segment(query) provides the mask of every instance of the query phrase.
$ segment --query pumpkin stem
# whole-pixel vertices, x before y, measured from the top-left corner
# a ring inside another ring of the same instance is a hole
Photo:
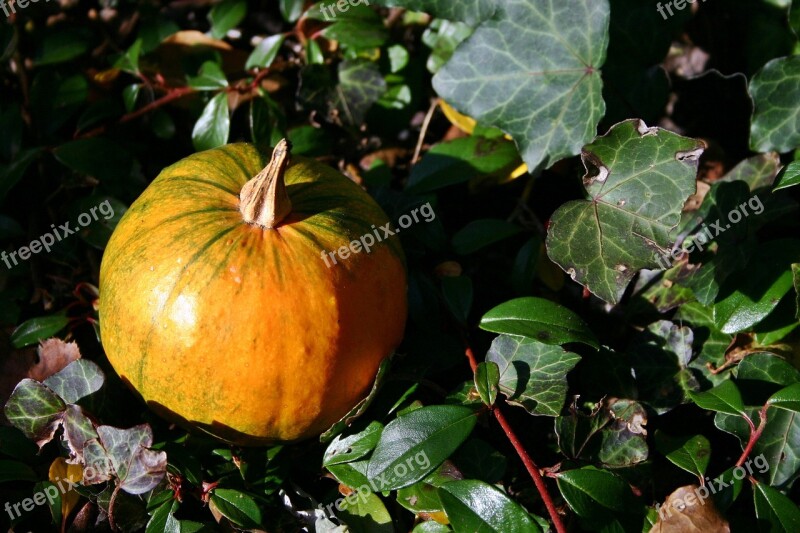
[[[292,210],[292,205],[286,190],[284,175],[290,160],[291,145],[288,140],[282,139],[275,147],[270,162],[261,172],[245,184],[240,193],[240,212],[247,223],[260,226],[269,229],[275,228]]]

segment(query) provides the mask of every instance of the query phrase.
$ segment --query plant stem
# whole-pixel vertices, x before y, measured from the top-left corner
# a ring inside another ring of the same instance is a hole
[[[752,451],[755,445],[761,436],[766,426],[767,420],[767,410],[770,404],[765,404],[759,412],[759,418],[760,418],[758,427],[756,428],[748,416],[744,416],[750,426],[751,430],[750,436],[747,444],[742,454],[738,460],[735,466],[738,467],[742,466]]]
[[[527,452],[516,434],[503,413],[498,406],[491,409],[491,412],[502,428],[505,434],[525,466],[533,481],[547,509],[557,533],[566,533],[566,529],[545,484],[538,467]],[[473,374],[476,372],[478,364],[474,354],[471,348],[467,346],[466,353]]]

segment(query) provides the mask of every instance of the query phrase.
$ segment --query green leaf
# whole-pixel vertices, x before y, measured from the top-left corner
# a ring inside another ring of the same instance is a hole
[[[348,526],[348,530],[354,533],[393,533],[395,530],[392,523],[392,518],[379,496],[366,490],[365,492],[353,492],[345,498],[340,506],[340,512],[336,515]]]
[[[711,448],[709,440],[702,435],[686,436],[671,436],[659,430],[655,435],[656,448],[671,462],[680,468],[701,478],[704,476],[710,460]]]
[[[70,320],[64,315],[58,314],[30,319],[19,325],[14,331],[11,336],[11,341],[14,347],[20,348],[37,343],[42,340],[52,337],[67,326]]]
[[[519,165],[519,155],[513,143],[502,137],[490,139],[473,135],[440,143],[432,147],[412,169],[406,187],[407,191],[417,194],[434,191],[455,184],[465,182],[482,175],[497,174],[507,174]]]
[[[227,94],[223,92],[215,96],[209,101],[195,125],[192,134],[192,138],[195,150],[202,151],[221,146],[227,143],[230,127],[230,118],[228,108],[228,99]]]
[[[373,105],[386,91],[386,83],[377,64],[368,60],[356,59],[358,60],[346,60],[340,63],[338,67],[339,82],[337,90],[337,106],[341,111],[344,117],[349,124],[360,126],[364,121],[366,114]]]
[[[772,59],[750,80],[749,91],[754,103],[754,111],[750,131],[750,148],[757,152],[775,151],[784,153],[800,146],[800,108],[796,105],[800,98],[800,56],[793,56]]]
[[[62,416],[66,406],[62,399],[44,385],[32,379],[23,379],[15,388],[4,407],[5,416],[12,425],[23,432],[30,439],[35,441],[40,448],[52,439],[61,422]]]
[[[599,347],[597,340],[584,321],[576,314],[570,310],[558,304],[546,299],[534,297],[523,297],[508,301],[493,308],[482,317],[480,324],[480,328],[487,331],[512,335],[518,335],[531,338],[547,344],[563,344],[571,342],[579,342],[595,348]]]
[[[60,371],[46,379],[43,383],[62,398],[67,403],[75,403],[82,398],[95,392],[101,388],[104,382],[104,375],[97,363],[84,359],[79,359],[72,362]]]
[[[793,284],[795,289],[796,295],[795,306],[796,304],[796,311],[795,318],[800,320],[800,263],[794,263],[791,267],[793,279]]]
[[[282,16],[287,22],[292,23],[296,22],[302,14],[305,0],[279,0],[279,5]]]
[[[444,301],[451,312],[460,323],[466,324],[470,310],[472,306],[473,294],[473,288],[471,279],[465,276],[448,276],[441,279]]]
[[[452,243],[454,251],[461,255],[468,255],[497,242],[501,241],[517,234],[520,232],[520,228],[513,224],[504,220],[494,219],[479,219],[471,222],[455,234],[452,239]]]
[[[698,390],[700,386],[688,366],[692,359],[694,335],[689,327],[676,325],[669,321],[658,320],[634,337],[627,352],[634,372],[639,393],[639,400],[651,406],[661,414],[684,402],[686,390]]]
[[[213,38],[220,39],[224,37],[229,30],[237,26],[244,18],[247,12],[247,4],[246,0],[225,0],[214,5],[208,15],[208,19],[211,25],[211,34]]]
[[[379,439],[384,427],[380,422],[373,421],[361,432],[345,437],[338,435],[331,443],[326,450],[323,459],[323,466],[327,467],[332,465],[350,462],[362,458],[374,449]]]
[[[369,460],[360,460],[347,463],[336,464],[332,464],[326,467],[334,477],[341,483],[354,489],[361,488],[370,488],[370,481],[367,477],[367,469],[369,464]]]
[[[523,407],[533,415],[558,416],[564,404],[567,391],[566,375],[580,361],[580,356],[555,345],[548,345],[529,338],[506,335],[499,335],[493,342],[486,357],[488,362],[496,363],[499,369],[499,386],[502,393],[507,396],[509,402]]]
[[[36,473],[27,465],[21,462],[6,460],[0,460],[0,483],[3,483],[11,481],[24,481],[35,482],[39,479]]]
[[[139,60],[143,43],[142,39],[136,39],[129,49],[115,62],[115,68],[117,68],[135,75],[139,73]]]
[[[800,261],[800,240],[781,239],[760,245],[743,270],[728,278],[714,306],[714,321],[723,333],[735,333],[747,330],[766,318],[793,287],[791,264]],[[751,272],[758,272],[759,276],[753,276]]]
[[[683,204],[694,191],[698,160],[703,150],[704,143],[658,128],[648,128],[642,121],[634,119],[617,124],[605,135],[583,148],[582,159],[587,172],[582,181],[590,199],[571,201],[560,207],[552,216],[546,242],[549,256],[576,281],[607,302],[617,304],[631,279],[642,268],[661,268],[657,260],[671,244],[671,232],[679,224]]]
[[[276,34],[262,39],[249,56],[246,63],[245,68],[250,69],[255,67],[266,68],[270,66],[275,59],[285,39],[285,34]]]
[[[751,192],[754,192],[761,188],[771,186],[775,180],[781,165],[780,156],[775,152],[770,152],[765,154],[758,154],[743,160],[739,163],[722,178],[718,181],[729,182],[742,181],[747,184]]]
[[[735,415],[741,415],[744,411],[744,406],[742,398],[738,388],[731,380],[726,380],[719,385],[705,392],[690,392],[688,393],[692,400],[700,407],[704,409]]]
[[[431,9],[438,16],[466,21],[484,18],[495,10],[494,16],[485,20],[455,51],[451,59],[435,75],[433,85],[439,95],[461,112],[474,118],[484,125],[498,127],[514,138],[530,170],[548,167],[559,160],[579,153],[581,146],[594,137],[597,124],[605,112],[600,68],[603,64],[608,43],[609,6],[607,1],[586,2],[579,0],[565,0],[558,3],[506,2],[481,2],[456,15],[452,12],[464,8],[462,1],[443,8],[441,1],[401,3]]]
[[[441,19],[434,19],[422,35],[422,42],[432,49],[426,64],[427,69],[434,74],[451,58],[457,46],[472,34],[473,28],[466,24],[460,22]]]
[[[753,490],[754,501],[756,516],[759,521],[759,529],[763,531],[777,531],[790,532],[800,530],[800,508],[786,496],[765,483],[755,482]]]
[[[601,522],[608,521],[609,511],[620,513],[628,513],[637,512],[640,507],[629,486],[625,481],[607,470],[600,470],[591,466],[561,472],[556,475],[557,483],[562,495],[576,514],[584,519]]]
[[[10,190],[22,179],[31,163],[33,163],[41,152],[39,148],[25,149],[19,152],[13,162],[6,166],[0,167],[0,202],[4,199]]]
[[[757,475],[761,475],[770,485],[780,488],[787,488],[800,474],[800,414],[784,409],[769,409],[767,423],[760,437],[755,443],[749,460],[755,463],[755,470],[751,464],[750,469]],[[734,416],[718,412],[714,420],[716,427],[738,437],[743,448],[750,438],[750,427],[741,416]],[[748,408],[746,414],[758,424],[758,408]]]
[[[130,175],[134,160],[126,148],[118,143],[105,138],[87,138],[68,142],[56,148],[53,152],[54,157],[61,163],[76,172],[94,177],[102,181],[112,182],[116,180],[125,179]]]
[[[492,532],[501,533],[510,532],[531,533],[540,532],[541,529],[528,513],[518,504],[497,488],[481,481],[473,480],[460,480],[444,484],[439,489],[439,495],[450,522],[456,531],[484,532],[488,533]]]
[[[373,48],[382,46],[388,39],[388,32],[379,14],[365,5],[352,5],[349,1],[343,3],[344,9],[338,9],[339,0],[317,4],[321,10],[323,6],[331,9],[323,12],[318,15],[313,12],[313,7],[305,14],[310,18],[316,18],[326,21],[334,21],[331,25],[324,29],[322,33],[326,38],[339,42],[343,47],[359,49]],[[327,14],[333,12],[333,17]]]
[[[477,414],[470,408],[453,405],[438,405],[421,408],[400,416],[386,426],[370,460],[367,475],[378,491],[395,490],[412,484],[422,479],[432,470],[452,454],[469,435],[477,421]]]
[[[88,50],[90,42],[90,36],[84,28],[67,28],[57,30],[45,36],[39,43],[34,60],[34,62],[37,66],[41,66],[65,62],[73,59],[83,54]]]
[[[611,422],[600,430],[600,445],[596,458],[605,465],[617,468],[631,466],[646,461],[649,455],[649,450],[646,439],[647,412],[641,404],[632,400],[618,399],[610,399],[608,403],[607,412],[610,416]]]
[[[769,404],[776,407],[789,410],[800,413],[800,383],[795,383],[773,394],[768,401]]]
[[[495,483],[502,479],[507,467],[508,460],[503,454],[482,440],[473,438],[463,444],[456,453],[454,461],[465,478],[478,479],[490,483]]]
[[[751,353],[738,364],[736,376],[738,380],[757,381],[763,381],[780,385],[784,387],[800,382],[800,371],[785,360],[769,352]]]
[[[496,0],[372,0],[375,4],[390,7],[402,7],[412,11],[422,11],[443,19],[460,21],[473,26],[490,18],[497,11]]]
[[[216,488],[211,493],[211,501],[221,513],[235,524],[249,528],[257,527],[262,521],[262,516],[260,508],[254,499],[249,495],[239,490],[222,488]]]
[[[773,192],[800,184],[800,161],[793,161],[784,167],[779,173],[775,181]]]
[[[476,388],[484,404],[491,406],[495,403],[499,386],[500,372],[497,363],[490,361],[479,363],[474,378]]]
[[[197,90],[217,90],[228,86],[228,82],[224,73],[219,65],[213,61],[207,61],[202,64],[197,77],[190,77],[187,84]]]

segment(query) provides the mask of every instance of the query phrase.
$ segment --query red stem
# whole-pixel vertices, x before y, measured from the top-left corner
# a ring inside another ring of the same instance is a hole
[[[755,445],[761,436],[766,426],[767,420],[767,410],[770,404],[765,404],[759,412],[759,419],[760,417],[758,428],[756,428],[749,416],[743,415],[750,427],[751,431],[749,440],[743,452],[735,466],[738,467],[742,466],[752,451]]]
[[[538,467],[526,451],[524,447],[506,418],[498,406],[490,410],[501,427],[525,466],[533,481],[547,509],[557,533],[566,533],[566,529],[545,484]],[[467,347],[466,354],[473,374],[476,372],[478,364],[474,354],[471,348]]]

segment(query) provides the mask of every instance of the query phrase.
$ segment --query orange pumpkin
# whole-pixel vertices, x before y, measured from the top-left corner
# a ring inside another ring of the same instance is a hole
[[[101,337],[110,362],[122,378],[155,410],[167,418],[204,430],[233,444],[250,445],[302,439],[324,432],[368,394],[380,364],[401,341],[407,309],[405,261],[397,237],[389,237],[358,253],[328,255],[367,235],[382,237],[387,216],[366,192],[338,172],[315,161],[297,156],[289,162],[288,145],[282,140],[269,163],[251,144],[233,144],[193,155],[165,169],[126,212],[109,242],[101,265],[99,306]]]

